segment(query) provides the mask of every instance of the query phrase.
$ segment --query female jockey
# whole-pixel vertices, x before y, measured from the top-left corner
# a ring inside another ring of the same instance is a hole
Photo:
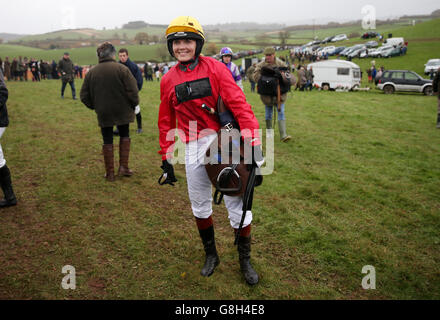
[[[206,255],[205,264],[201,272],[202,276],[209,277],[220,262],[216,249],[212,213],[212,190],[211,183],[203,162],[206,151],[217,136],[220,126],[216,115],[211,114],[202,109],[203,104],[215,108],[220,97],[231,112],[241,128],[243,140],[254,148],[260,148],[261,143],[258,134],[259,124],[250,106],[246,101],[243,91],[238,88],[228,69],[220,62],[212,58],[200,55],[205,39],[202,27],[194,17],[183,16],[175,19],[171,22],[166,32],[168,48],[171,55],[178,60],[178,64],[163,76],[161,83],[161,100],[158,124],[160,135],[159,139],[161,149],[158,153],[162,155],[165,184],[173,185],[177,181],[171,161],[175,141],[166,138],[176,129],[176,119],[180,138],[186,144],[185,155],[185,165],[189,197],[192,209],[203,244]],[[248,284],[254,285],[258,283],[258,275],[250,263],[252,213],[248,210],[238,241],[238,247],[240,267]],[[243,199],[239,196],[235,197],[224,196],[225,204],[229,214],[230,224],[237,234],[242,216]]]
[[[242,83],[242,78],[238,67],[232,62],[233,52],[229,47],[225,47],[221,49],[220,53],[222,61],[228,68],[230,71],[234,80],[239,87],[244,91]]]

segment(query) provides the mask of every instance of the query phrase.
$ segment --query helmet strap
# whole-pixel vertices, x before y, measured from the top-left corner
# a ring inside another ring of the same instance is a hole
[[[186,62],[181,62],[180,65],[180,69],[185,72],[188,71],[192,71],[195,69],[199,62],[199,57],[194,58],[196,59],[192,59]]]

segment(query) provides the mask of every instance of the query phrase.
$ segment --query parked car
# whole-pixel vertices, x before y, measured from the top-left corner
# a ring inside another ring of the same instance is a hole
[[[378,47],[378,42],[376,41],[369,41],[365,43],[365,46],[368,48],[373,48]]]
[[[377,57],[384,51],[385,51],[393,47],[388,45],[384,45],[376,49],[371,49],[369,52],[369,57]]]
[[[391,47],[391,48],[384,50],[378,55],[379,58],[383,57],[384,58],[388,58],[396,56],[400,56],[401,54],[401,47]]]
[[[336,48],[335,46],[330,46],[322,48],[319,52],[323,54],[327,54],[326,53],[330,55],[333,53]]]
[[[353,47],[347,47],[343,49],[340,53],[341,56],[345,56],[350,50],[352,50]]]
[[[322,44],[327,43],[332,41],[332,39],[336,36],[331,36],[329,37],[328,37],[324,39],[323,39],[321,43],[324,43]]]
[[[359,58],[365,58],[369,57],[369,52],[371,49],[366,48],[362,50],[359,55]]]
[[[341,53],[342,51],[346,49],[346,47],[342,46],[338,47],[336,47],[335,50],[334,50],[332,55],[337,55]]]
[[[362,53],[366,51],[368,49],[365,46],[361,46],[351,51],[347,54],[347,58],[348,58],[352,59],[356,57],[360,57]]]
[[[339,34],[341,35],[337,35],[330,41],[333,42],[341,41],[345,40],[349,40],[346,34]]]
[[[347,51],[342,52],[341,55],[346,56],[348,57],[352,52],[362,48],[365,47],[363,44],[359,44],[355,45],[345,50]]]
[[[384,93],[389,94],[399,91],[408,92],[418,92],[423,93],[426,95],[433,95],[433,89],[432,80],[428,80],[423,78],[416,73],[412,71],[406,70],[386,70],[378,82],[377,88],[384,91]]]
[[[307,69],[313,68],[314,79],[314,83],[319,86],[322,90],[326,90],[341,88],[346,88],[349,90],[360,86],[361,78],[361,71],[359,66],[352,62],[337,59],[328,60],[312,63],[308,65]]]
[[[378,35],[378,33],[371,31],[369,32],[367,32],[362,35],[361,38],[366,39],[372,38],[376,38]]]
[[[431,59],[425,64],[425,68],[424,73],[427,75],[431,73],[431,71],[437,72],[437,71],[440,67],[440,59]]]

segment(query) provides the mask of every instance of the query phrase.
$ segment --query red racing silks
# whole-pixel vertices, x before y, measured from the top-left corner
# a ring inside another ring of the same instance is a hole
[[[199,57],[199,62],[193,71],[188,69],[184,71],[178,65],[172,68],[161,80],[161,101],[158,120],[160,151],[163,160],[171,158],[175,141],[176,119],[179,138],[185,143],[199,139],[216,132],[220,129],[217,116],[207,113],[201,106],[205,104],[212,108],[216,108],[219,95],[221,96],[226,106],[230,110],[240,126],[244,140],[254,146],[261,144],[259,133],[259,125],[251,106],[247,103],[245,95],[232,78],[230,72],[224,64],[210,57]],[[194,81],[208,77],[213,95],[187,101],[179,104],[176,95],[175,88],[183,83]]]

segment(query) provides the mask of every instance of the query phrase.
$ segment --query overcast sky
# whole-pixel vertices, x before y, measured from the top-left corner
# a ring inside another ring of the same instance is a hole
[[[356,1],[338,0],[313,0],[309,1],[275,0],[177,0],[148,1],[136,0],[80,0],[76,1],[42,0],[1,0],[0,33],[36,34],[71,28],[91,28],[100,29],[104,27],[112,29],[130,21],[140,20],[155,24],[167,24],[174,18],[181,15],[190,15],[198,18],[202,25],[210,24],[236,22],[282,23],[289,25],[310,22],[314,19],[317,24],[321,22],[356,20],[362,19],[367,13],[362,14],[362,8],[368,5],[374,6],[378,18],[398,17],[407,14],[429,14],[440,7],[438,0],[360,0]]]

